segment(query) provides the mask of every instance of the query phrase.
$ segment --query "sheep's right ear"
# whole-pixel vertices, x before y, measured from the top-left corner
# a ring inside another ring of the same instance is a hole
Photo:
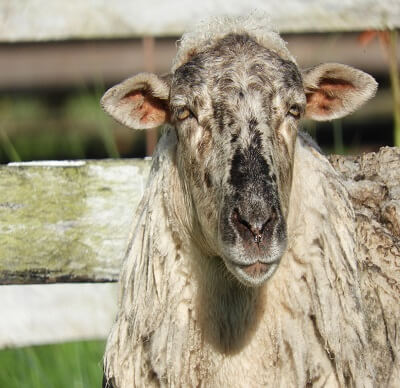
[[[166,123],[169,119],[169,113],[168,102],[170,85],[169,87],[168,76],[162,77],[149,73],[140,73],[109,89],[104,95],[101,100],[101,104],[104,110],[119,122],[133,129],[145,129],[154,128]]]

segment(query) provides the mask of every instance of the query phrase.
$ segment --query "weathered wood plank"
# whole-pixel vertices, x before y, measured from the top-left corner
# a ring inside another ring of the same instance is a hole
[[[97,284],[65,284],[0,286],[0,349],[36,345],[57,343],[69,341],[100,339],[106,338],[108,334],[115,317],[117,302],[117,288],[115,283]]]
[[[143,2],[124,0],[117,0],[111,3],[106,0],[98,0],[94,2],[75,0],[50,2],[46,0],[3,0],[0,4],[0,41],[6,42],[101,38],[129,37],[150,35],[157,36],[178,36],[196,21],[217,15],[242,15],[256,9],[258,13],[264,12],[270,16],[273,24],[282,32],[358,31],[356,30],[396,28],[400,28],[400,4],[398,0],[307,0],[271,0],[267,1],[251,0],[244,2],[240,0],[204,0],[200,2],[192,2],[177,0],[162,2],[155,0]]]
[[[120,264],[123,254],[134,210],[143,192],[151,162],[144,160],[106,160],[104,161],[81,161],[77,162],[32,164],[23,163],[0,167],[0,284],[14,284],[68,282],[100,282],[117,280]]]

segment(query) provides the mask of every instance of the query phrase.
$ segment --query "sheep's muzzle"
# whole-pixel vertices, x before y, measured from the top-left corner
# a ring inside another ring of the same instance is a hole
[[[257,261],[256,263],[248,265],[243,265],[239,266],[240,268],[246,272],[246,273],[254,278],[256,278],[265,274],[270,269],[272,264],[264,263]]]

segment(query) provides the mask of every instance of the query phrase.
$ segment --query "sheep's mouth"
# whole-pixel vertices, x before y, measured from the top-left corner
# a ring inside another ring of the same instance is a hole
[[[253,277],[257,277],[262,276],[268,271],[272,264],[273,263],[263,263],[259,261],[256,262],[248,265],[238,265],[238,267],[244,271],[244,272]]]
[[[278,267],[280,259],[272,262],[265,262],[257,261],[251,264],[247,264],[227,263],[227,267],[235,276],[241,283],[247,286],[252,287],[256,287],[260,286],[266,282],[274,273]]]

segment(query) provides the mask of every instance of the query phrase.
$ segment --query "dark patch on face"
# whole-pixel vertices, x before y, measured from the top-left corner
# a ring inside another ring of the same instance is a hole
[[[261,133],[258,131],[254,131],[254,133],[251,138],[251,143],[250,148],[253,147],[261,154],[262,150],[263,150],[262,143]]]
[[[239,190],[244,187],[247,179],[246,172],[246,159],[241,149],[237,148],[234,155],[232,159],[231,166],[230,177],[229,181],[233,186]]]
[[[231,163],[230,176],[228,182],[233,188],[222,211],[223,217],[222,237],[225,242],[233,245],[239,242],[246,253],[252,257],[256,257],[270,251],[272,239],[276,237],[278,241],[284,242],[286,238],[286,226],[281,214],[281,208],[277,191],[276,177],[272,169],[273,163],[270,155],[263,155],[262,133],[255,128],[250,134],[250,144],[244,149],[238,146],[235,151]]]
[[[257,128],[258,124],[258,120],[254,117],[252,117],[249,121],[249,129],[250,131],[254,131]]]
[[[213,115],[218,125],[219,132],[222,133],[224,129],[224,115],[225,107],[223,103],[219,101],[213,100],[212,101]]]
[[[269,176],[270,167],[269,166],[262,154],[263,150],[261,138],[261,134],[259,131],[255,130],[253,134],[250,146],[245,151],[238,147],[235,152],[231,162],[231,166],[229,182],[238,191],[244,191],[250,182],[263,189],[271,184]]]
[[[235,123],[235,119],[233,114],[226,103],[220,100],[212,99],[213,118],[217,125],[220,134],[222,134],[226,127],[232,127]]]
[[[231,138],[231,142],[232,144],[236,142],[239,136],[237,135],[239,134],[232,134]]]

